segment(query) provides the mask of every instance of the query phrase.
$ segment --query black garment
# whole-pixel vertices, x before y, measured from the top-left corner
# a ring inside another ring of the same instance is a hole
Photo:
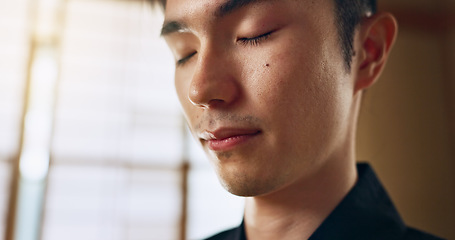
[[[406,226],[371,168],[368,164],[357,164],[358,176],[358,180],[355,186],[328,217],[324,221],[312,235],[309,240],[435,240],[442,239],[431,235]],[[246,240],[243,221],[240,226],[220,233],[209,238],[206,240]]]

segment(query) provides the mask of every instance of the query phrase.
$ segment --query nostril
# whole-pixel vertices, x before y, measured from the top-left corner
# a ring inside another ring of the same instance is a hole
[[[197,107],[204,108],[214,108],[219,107],[224,104],[225,104],[225,101],[221,99],[213,99],[205,103],[203,102],[196,102],[189,98],[189,100],[191,103],[193,105]]]
[[[215,108],[220,106],[221,105],[225,104],[225,101],[221,99],[213,99],[209,101],[208,106],[209,107],[215,107]]]

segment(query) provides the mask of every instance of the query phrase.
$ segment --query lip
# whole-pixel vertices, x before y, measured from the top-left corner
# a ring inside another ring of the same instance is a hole
[[[223,151],[228,151],[233,149],[251,140],[260,134],[262,132],[258,129],[249,129],[227,128],[222,128],[214,131],[213,132],[209,131],[204,131],[200,136],[201,139],[207,142],[208,148],[214,151],[222,152]]]

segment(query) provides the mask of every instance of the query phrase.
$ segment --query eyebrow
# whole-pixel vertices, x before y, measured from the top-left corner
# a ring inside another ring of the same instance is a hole
[[[221,18],[239,9],[255,2],[261,1],[259,0],[228,0],[228,1],[221,5],[218,10],[215,14],[216,17]]]
[[[221,18],[233,13],[233,12],[253,3],[261,1],[262,0],[228,0],[220,6],[214,14],[216,18]],[[170,21],[164,23],[160,35],[163,37],[172,33],[183,31],[187,31],[188,27],[183,23],[178,21]]]
[[[165,22],[162,27],[160,35],[163,37],[172,33],[184,31],[188,30],[188,27],[184,24],[181,22],[175,21],[171,21],[169,22]]]

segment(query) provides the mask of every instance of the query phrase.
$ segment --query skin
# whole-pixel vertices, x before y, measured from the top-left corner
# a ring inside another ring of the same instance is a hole
[[[175,85],[187,121],[193,135],[201,144],[208,156],[223,186],[234,195],[246,196],[245,219],[247,239],[300,239],[309,237],[354,185],[357,177],[355,166],[355,132],[362,91],[376,81],[385,63],[396,34],[396,22],[390,14],[382,13],[364,20],[356,33],[354,45],[356,53],[350,71],[346,70],[335,25],[334,4],[331,0],[314,1],[308,0],[256,1],[222,16],[218,15],[220,6],[227,0],[167,0],[164,24],[175,21],[179,23],[179,31],[163,34],[176,59]],[[240,132],[240,141],[235,141],[236,135],[228,139],[236,143],[221,149],[214,149],[209,140],[220,132],[230,136]]]

